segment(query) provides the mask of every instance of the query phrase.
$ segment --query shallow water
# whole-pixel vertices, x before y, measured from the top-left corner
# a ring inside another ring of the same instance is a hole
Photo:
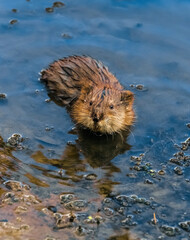
[[[103,1],[98,0],[64,1],[65,6],[54,8],[52,13],[48,13],[45,9],[54,5],[52,0],[31,0],[1,1],[0,0],[0,66],[1,70],[0,81],[0,93],[6,93],[7,97],[0,100],[1,116],[0,127],[2,140],[0,141],[1,173],[1,208],[0,231],[1,239],[49,239],[63,239],[106,239],[128,239],[128,231],[142,239],[189,239],[190,223],[179,224],[190,220],[190,205],[189,144],[188,138],[190,129],[187,125],[190,121],[190,70],[189,66],[190,58],[189,1],[168,0],[162,1],[121,0]],[[81,54],[91,56],[105,63],[124,86],[135,93],[135,108],[137,119],[132,131],[124,142],[119,138],[103,139],[81,135],[72,129],[74,126],[66,110],[50,102],[45,101],[48,97],[43,85],[38,80],[40,71],[53,61],[62,57]],[[74,194],[73,200],[84,200],[80,210],[71,204],[67,205],[59,195]],[[6,142],[13,133],[22,134],[23,140],[12,148]],[[20,187],[19,192],[5,183],[9,180],[15,180],[30,186],[30,190]],[[54,212],[74,215],[74,221],[71,221],[72,216],[64,216],[61,220],[55,216]],[[141,91],[135,87],[140,83],[145,87]],[[25,199],[30,193],[33,197],[29,200]],[[157,223],[152,220],[155,212]],[[103,219],[97,222],[97,216]],[[12,195],[7,196],[8,190]]]

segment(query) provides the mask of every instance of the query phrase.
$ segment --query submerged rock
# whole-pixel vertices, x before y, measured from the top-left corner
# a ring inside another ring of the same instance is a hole
[[[21,134],[17,133],[13,133],[15,134],[11,134],[13,135],[7,139],[7,145],[13,147],[22,148],[22,147],[21,143],[23,142],[23,138]]]
[[[55,7],[59,8],[65,6],[65,4],[63,2],[57,1],[53,3],[53,4],[54,9]]]
[[[7,94],[3,93],[0,93],[0,99],[6,99],[7,98]]]
[[[75,201],[71,201],[65,204],[65,208],[72,211],[80,211],[85,208],[87,207],[87,202],[84,200],[73,200]]]

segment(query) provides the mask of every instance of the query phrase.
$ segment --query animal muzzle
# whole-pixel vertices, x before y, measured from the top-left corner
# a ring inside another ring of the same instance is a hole
[[[99,122],[101,120],[102,120],[103,117],[103,113],[93,113],[91,117],[92,117],[92,121],[93,120],[95,124]]]

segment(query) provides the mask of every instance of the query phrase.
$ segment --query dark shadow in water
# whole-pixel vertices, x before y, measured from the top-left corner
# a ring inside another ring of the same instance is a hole
[[[78,137],[78,138],[76,142],[76,146],[79,151],[85,156],[85,158],[90,166],[94,168],[99,167],[108,166],[112,163],[110,161],[118,155],[123,153],[131,148],[131,147],[126,141],[130,131],[126,131],[121,134],[107,135],[98,136],[94,134],[87,131],[79,130],[77,131]]]
[[[137,240],[140,238],[137,239],[136,237],[132,237],[132,236],[129,231],[128,232],[124,234],[120,234],[113,236],[112,235],[109,239],[108,237],[108,240]]]
[[[120,168],[119,168],[112,164],[111,160],[117,156],[117,155],[122,154],[127,151],[132,147],[126,142],[130,132],[126,131],[119,135],[120,134],[101,136],[97,136],[85,130],[77,130],[77,129],[69,133],[78,134],[78,138],[75,143],[68,143],[66,146],[60,159],[52,159],[45,156],[41,150],[34,152],[31,157],[37,162],[43,164],[50,165],[57,168],[61,170],[59,174],[47,169],[40,166],[32,165],[30,166],[39,170],[46,176],[59,179],[65,181],[70,179],[74,182],[78,182],[84,177],[80,175],[80,172],[88,172],[86,168],[86,164],[93,168],[102,168],[105,172],[104,178],[99,180],[96,186],[99,190],[99,194],[110,194],[114,185],[119,183],[113,182],[111,178],[115,172],[120,172]],[[64,175],[61,174],[61,171],[64,171]]]

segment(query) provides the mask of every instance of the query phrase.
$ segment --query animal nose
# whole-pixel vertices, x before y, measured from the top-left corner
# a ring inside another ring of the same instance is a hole
[[[93,118],[93,120],[96,124],[99,120],[97,116],[96,114]]]
[[[95,113],[92,114],[92,118],[95,124],[96,123],[99,121],[99,118],[97,114]]]
[[[94,113],[92,114],[92,118],[94,122],[94,123],[98,123],[99,121],[103,119],[103,114],[101,113]]]

